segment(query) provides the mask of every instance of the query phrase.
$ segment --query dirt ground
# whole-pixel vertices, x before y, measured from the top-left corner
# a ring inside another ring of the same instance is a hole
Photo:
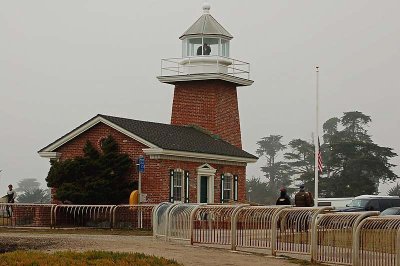
[[[88,250],[97,250],[127,252],[139,252],[151,255],[161,256],[166,258],[173,259],[185,265],[265,265],[290,266],[298,264],[294,261],[288,260],[284,258],[275,258],[265,255],[255,254],[243,252],[233,252],[227,249],[218,249],[200,246],[192,246],[185,243],[180,243],[166,242],[160,239],[155,239],[151,236],[121,235],[107,234],[107,232],[100,234],[87,234],[83,231],[82,234],[52,233],[29,231],[0,231],[0,252],[5,252],[17,249],[32,250],[41,250],[50,252],[54,251],[67,250],[81,251]]]

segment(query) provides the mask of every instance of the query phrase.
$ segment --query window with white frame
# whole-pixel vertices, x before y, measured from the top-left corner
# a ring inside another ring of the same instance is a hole
[[[183,182],[184,184],[183,177],[183,171],[181,170],[176,170],[174,171],[173,180],[173,197],[174,201],[182,201],[183,191]]]
[[[171,169],[170,172],[170,202],[175,202],[175,201],[188,203],[189,201],[189,173],[190,172],[179,169]]]
[[[225,202],[230,201],[232,198],[232,184],[233,184],[232,180],[232,176],[230,175],[226,175],[224,176],[223,185],[223,198]]]
[[[238,175],[226,174],[222,174],[221,177],[221,202],[224,203],[232,201],[238,201],[238,188],[239,190],[238,183],[238,179],[239,181]]]

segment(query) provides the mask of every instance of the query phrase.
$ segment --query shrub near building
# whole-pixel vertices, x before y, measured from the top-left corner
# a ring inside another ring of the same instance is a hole
[[[78,204],[115,204],[126,203],[133,186],[133,182],[127,179],[132,167],[132,159],[126,154],[119,153],[117,144],[111,136],[106,137],[108,138],[103,139],[100,146],[102,151],[96,150],[89,140],[83,149],[84,155],[70,159],[52,162],[52,165],[46,179],[48,186],[55,189],[55,198],[63,202],[68,201]]]

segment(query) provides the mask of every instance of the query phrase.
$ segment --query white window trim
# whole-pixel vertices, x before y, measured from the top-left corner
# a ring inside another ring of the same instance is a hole
[[[181,199],[179,200],[175,199],[174,194],[175,183],[173,179],[173,184],[171,187],[171,193],[173,197],[173,202],[176,203],[183,203],[185,200],[186,187],[185,176],[185,171],[181,169],[177,168],[179,169],[174,169],[174,177],[172,178],[175,178],[175,172],[179,172],[182,174],[181,179],[182,177],[181,184]]]
[[[223,197],[224,202],[227,201],[233,201],[234,199],[234,175],[233,175],[229,173],[225,173],[224,175],[224,179],[222,187],[222,189],[221,194],[222,192],[224,196],[225,188],[225,183],[227,179],[225,178],[230,178],[231,182],[230,191],[230,197],[229,199],[225,199],[225,197]]]

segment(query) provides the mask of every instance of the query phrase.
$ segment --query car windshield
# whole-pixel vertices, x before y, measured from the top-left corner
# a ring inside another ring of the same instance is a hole
[[[360,207],[364,208],[368,202],[370,200],[368,199],[356,199],[352,200],[350,204],[347,206],[352,207]]]
[[[390,208],[385,210],[380,214],[383,215],[398,215],[400,211],[398,208]]]

